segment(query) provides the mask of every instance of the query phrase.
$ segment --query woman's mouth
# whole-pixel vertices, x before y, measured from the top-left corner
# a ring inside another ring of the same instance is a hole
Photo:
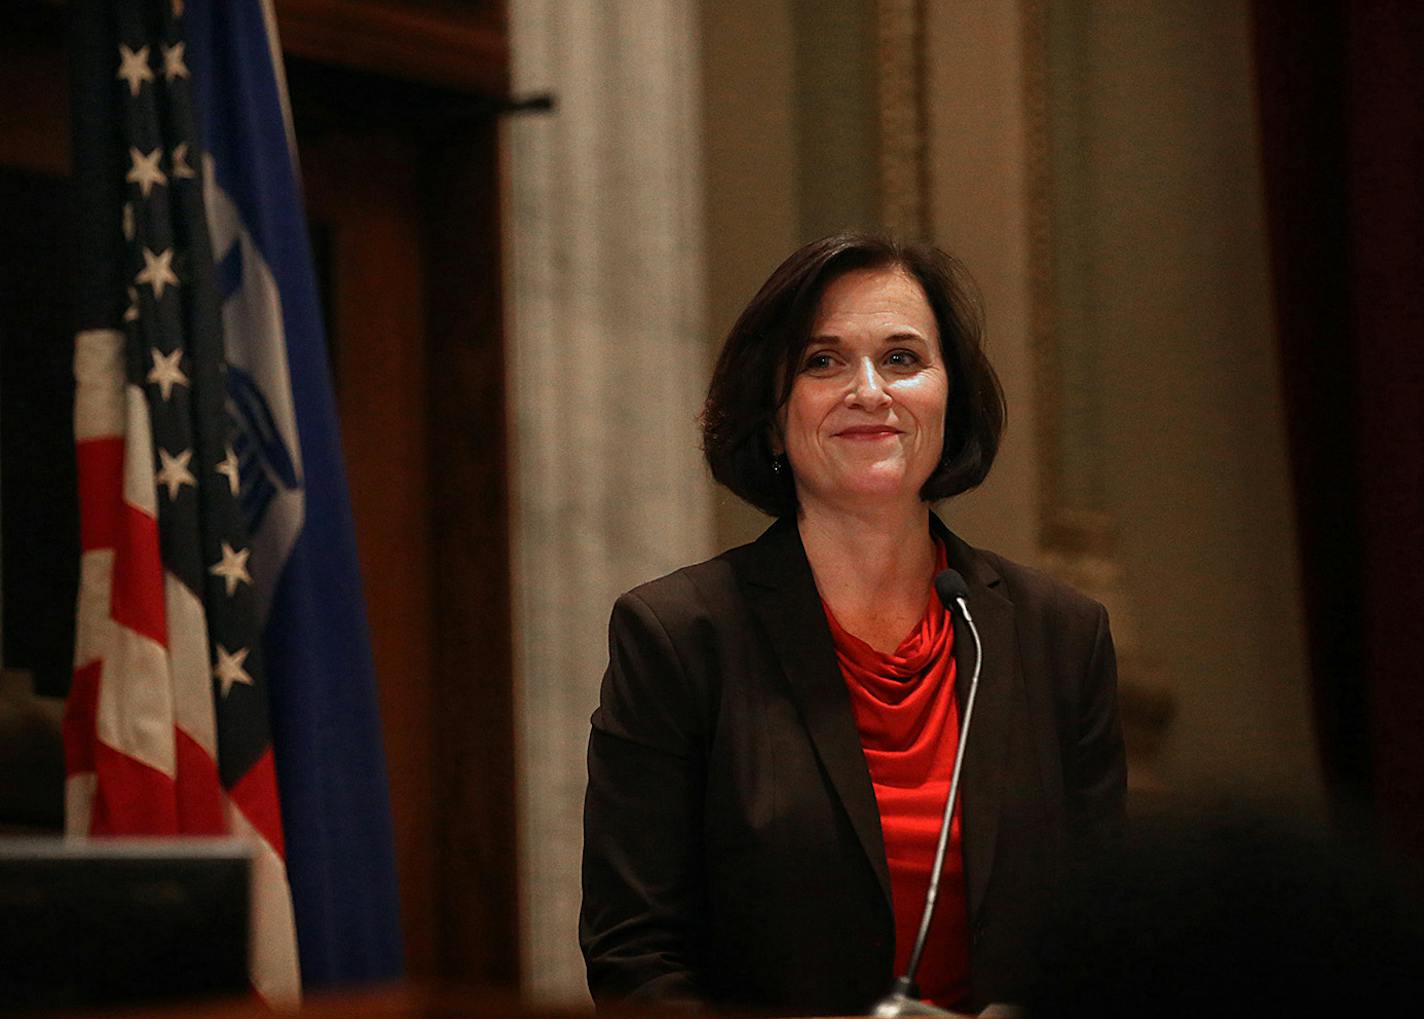
[[[860,441],[870,441],[887,438],[891,438],[901,434],[900,430],[887,425],[865,425],[850,427],[834,433],[835,437]]]

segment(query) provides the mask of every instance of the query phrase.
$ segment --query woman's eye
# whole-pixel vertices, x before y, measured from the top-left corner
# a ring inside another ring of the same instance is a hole
[[[910,367],[919,363],[920,359],[913,351],[905,350],[896,350],[889,353],[886,358],[887,363],[895,366],[904,367]]]
[[[824,370],[832,366],[833,362],[831,356],[826,353],[818,353],[810,356],[806,359],[803,370],[812,371]]]

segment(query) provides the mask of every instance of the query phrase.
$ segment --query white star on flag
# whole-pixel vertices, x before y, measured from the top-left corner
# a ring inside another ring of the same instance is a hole
[[[180,368],[183,352],[182,347],[164,356],[155,347],[151,352],[153,365],[146,377],[146,381],[159,385],[162,398],[165,402],[169,399],[174,385],[190,386],[189,380]]]
[[[161,299],[166,285],[178,286],[179,282],[171,267],[173,248],[167,248],[157,254],[146,247],[143,250],[144,268],[139,271],[134,280],[136,285],[148,284],[152,287],[155,298]]]
[[[123,322],[137,321],[140,316],[138,301],[138,291],[131,286],[126,288],[130,303],[123,313]]]
[[[189,78],[189,72],[184,62],[185,42],[179,42],[172,46],[162,45],[164,64],[164,73],[166,81],[171,82],[178,77]]]
[[[167,178],[158,164],[163,149],[157,148],[145,156],[137,147],[130,147],[131,167],[126,176],[126,181],[138,184],[143,198],[148,198],[154,185],[167,185]]]
[[[213,670],[213,676],[220,681],[224,698],[228,695],[233,685],[239,683],[250,686],[254,683],[251,678],[242,667],[249,652],[249,648],[242,648],[230,654],[221,644],[216,644],[218,661]]]
[[[174,178],[196,178],[196,173],[187,162],[188,150],[188,142],[183,142],[174,147],[170,155],[171,171]]]
[[[116,77],[127,82],[132,96],[138,96],[143,82],[153,82],[154,76],[149,64],[149,47],[145,45],[136,52],[123,44],[119,45],[121,65]]]
[[[156,484],[167,487],[170,501],[175,500],[182,485],[187,484],[197,487],[196,479],[187,467],[193,455],[191,448],[180,453],[175,457],[159,446],[158,451],[162,466],[155,476]]]
[[[136,227],[132,202],[125,202],[122,211],[122,231],[126,241],[132,241],[135,235]]]
[[[232,597],[239,582],[251,583],[251,578],[245,565],[250,554],[250,549],[233,550],[227,542],[222,542],[222,561],[209,567],[209,572],[224,579],[227,595]]]
[[[236,456],[230,445],[226,450],[224,459],[218,463],[215,469],[216,473],[225,476],[228,480],[232,496],[238,496],[240,482],[239,475],[239,464]]]

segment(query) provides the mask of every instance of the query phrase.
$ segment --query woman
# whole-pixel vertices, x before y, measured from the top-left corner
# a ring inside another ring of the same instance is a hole
[[[940,896],[918,977],[923,997],[957,1009],[1023,999],[1030,978],[1034,929],[1071,853],[1119,823],[1125,794],[1125,763],[1116,706],[1114,655],[1103,608],[1051,578],[965,544],[930,511],[930,502],[973,488],[987,475],[1003,429],[1003,402],[955,263],[935,249],[848,233],[816,241],[788,257],[752,300],[726,339],[704,407],[704,448],[715,479],[779,520],[755,542],[639,587],[617,600],[610,625],[610,660],[590,738],[580,936],[594,997],[679,999],[805,1015],[864,1013],[904,971],[919,922],[975,654],[933,590],[933,577],[948,565],[962,574],[982,641],[982,672]]]

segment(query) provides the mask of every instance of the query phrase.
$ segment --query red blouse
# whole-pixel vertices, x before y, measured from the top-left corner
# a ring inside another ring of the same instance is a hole
[[[878,803],[891,884],[896,933],[895,977],[905,973],[921,919],[958,741],[952,617],[932,590],[923,619],[892,654],[880,652],[842,628],[827,605],[825,609],[838,660],[850,694],[863,750]],[[916,980],[923,998],[945,1007],[962,1003],[969,995],[968,929],[959,808],[957,804],[934,916]],[[937,570],[946,568],[945,548],[939,546]]]

